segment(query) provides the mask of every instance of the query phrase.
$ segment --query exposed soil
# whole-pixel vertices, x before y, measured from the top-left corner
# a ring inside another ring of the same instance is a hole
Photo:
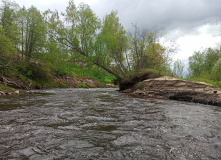
[[[145,72],[141,72],[135,73],[131,75],[130,76],[125,78],[119,82],[119,89],[122,90],[130,89],[131,88],[138,83],[143,81],[147,79],[154,78],[153,76],[153,72],[151,71],[147,71]]]
[[[221,90],[219,89],[213,88],[212,85],[202,82],[192,82],[169,77],[164,77],[152,79],[149,79],[139,83],[138,84],[133,86],[132,88],[121,91],[135,97],[146,98],[159,98],[175,100],[192,102],[206,104],[218,106],[221,106]]]
[[[90,87],[98,87],[99,85],[98,81],[95,80],[90,78],[80,78],[69,76],[64,76],[62,77],[57,77],[54,79],[54,83],[57,83],[58,84],[62,82],[63,83],[65,83],[69,86],[67,87],[74,88],[79,87],[81,83],[82,84],[85,84],[81,86]]]
[[[35,89],[55,88],[114,88],[119,87],[112,84],[106,84],[106,85],[99,82],[98,81],[91,78],[80,78],[72,76],[69,76],[55,77],[52,83],[51,82],[51,86],[44,86],[40,84],[36,85],[31,83],[29,84],[21,79],[20,77],[16,76],[7,77],[2,75],[0,75],[0,95],[12,95],[21,93],[26,92],[30,92],[30,90]]]
[[[31,85],[31,84],[29,85],[25,83],[27,82],[22,81],[21,78],[20,78],[17,76],[13,76],[13,78],[11,77],[6,77],[2,75],[0,75],[0,82],[2,85],[16,89],[30,89]]]

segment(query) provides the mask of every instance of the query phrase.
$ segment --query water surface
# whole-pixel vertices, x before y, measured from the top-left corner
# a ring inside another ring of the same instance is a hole
[[[136,99],[120,93],[112,89],[55,89],[41,91],[36,94],[31,94],[16,96],[0,97],[0,159],[43,159],[47,160],[58,159],[80,159],[91,160],[95,159],[108,160],[136,159],[140,160],[153,159],[195,160],[202,159],[221,159],[221,108],[217,107],[190,103],[164,100],[148,99]]]

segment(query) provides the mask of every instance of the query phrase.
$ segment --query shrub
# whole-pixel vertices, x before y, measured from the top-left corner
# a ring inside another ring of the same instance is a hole
[[[29,62],[25,60],[21,60],[17,65],[18,71],[23,75],[33,80],[40,81],[47,81],[52,79],[51,70],[46,66],[44,66],[40,64],[38,64],[34,62]]]

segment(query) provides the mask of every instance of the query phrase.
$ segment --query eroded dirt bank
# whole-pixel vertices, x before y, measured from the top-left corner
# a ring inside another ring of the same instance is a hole
[[[23,80],[19,77],[17,76],[9,77],[5,77],[2,75],[0,75],[0,95],[13,95],[25,92],[30,92],[30,90],[37,89],[57,88],[106,88],[114,88],[118,87],[111,84],[106,84],[106,85],[94,79],[90,78],[80,78],[72,76],[70,76],[54,77],[54,78],[48,85],[40,84],[33,84]]]
[[[137,84],[132,87],[132,88],[121,91],[124,93],[126,93],[135,97],[146,98],[159,98],[184,101],[199,103],[213,105],[217,106],[221,106],[221,90],[219,89],[213,88],[212,85],[202,82],[192,82],[169,77],[164,77],[145,80],[144,81]]]
[[[95,80],[91,78],[80,78],[69,76],[64,76],[62,77],[55,77],[54,80],[54,84],[55,82],[58,86],[62,84],[60,83],[66,83],[67,87],[73,88],[77,88],[81,87],[79,88],[84,87],[82,88],[98,87],[99,85],[98,81]]]

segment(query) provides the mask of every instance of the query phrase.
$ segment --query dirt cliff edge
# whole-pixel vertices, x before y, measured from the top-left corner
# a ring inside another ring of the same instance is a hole
[[[202,82],[194,82],[183,80],[178,79],[167,76],[153,79],[148,79],[141,82],[133,86],[132,88],[121,91],[135,97],[146,98],[159,98],[175,100],[192,102],[196,103],[209,104],[207,105],[221,106],[221,90],[219,89],[213,88],[213,86],[209,84]]]

